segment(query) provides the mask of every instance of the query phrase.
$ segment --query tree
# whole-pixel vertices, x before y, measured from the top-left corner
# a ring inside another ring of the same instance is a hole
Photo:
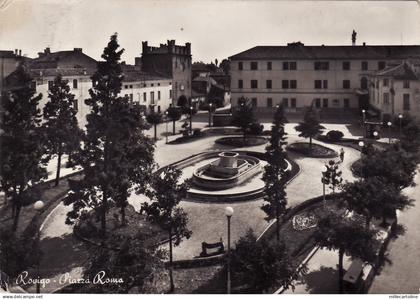
[[[154,111],[153,111],[148,114],[147,114],[146,118],[148,122],[149,123],[154,126],[154,139],[156,142],[157,138],[157,126],[162,120],[162,114]]]
[[[315,239],[318,245],[322,248],[326,248],[330,250],[337,250],[339,257],[338,265],[339,269],[339,293],[343,293],[343,274],[344,276],[343,262],[344,254],[351,256],[353,258],[359,258],[368,263],[373,263],[376,258],[376,250],[378,247],[378,241],[376,241],[376,232],[366,229],[355,220],[350,217],[344,217],[331,213],[320,220],[318,224],[318,229],[315,235]]]
[[[67,206],[72,204],[72,210],[67,215],[66,223],[71,224],[90,209],[99,215],[101,223],[101,228],[103,239],[106,234],[106,217],[110,204],[114,201],[120,207],[124,224],[124,210],[128,197],[134,187],[138,193],[145,192],[144,185],[148,180],[154,167],[153,156],[153,142],[143,134],[146,124],[142,117],[141,110],[138,106],[130,105],[128,98],[119,96],[123,78],[121,69],[120,58],[124,50],[118,50],[119,46],[116,33],[111,38],[101,57],[105,60],[98,62],[97,70],[92,77],[93,85],[89,92],[91,97],[85,101],[90,108],[91,113],[87,116],[86,134],[83,138],[83,146],[75,156],[75,160],[83,167],[84,177],[79,181],[73,181],[70,185],[70,191],[64,202]]]
[[[253,108],[250,102],[247,98],[242,97],[238,99],[238,107],[234,110],[233,117],[233,122],[232,120],[233,125],[240,127],[242,131],[243,135],[243,140],[244,146],[246,143],[246,137],[247,133],[251,126],[255,121],[255,118]]]
[[[41,114],[38,105],[43,95],[34,96],[35,90],[32,86],[32,79],[26,70],[24,65],[20,64],[17,69],[13,74],[13,82],[10,83],[10,92],[2,96],[2,107],[4,111],[1,126],[2,130],[0,155],[1,177],[0,175],[1,190],[5,193],[5,197],[11,200],[12,205],[13,231],[17,229],[19,217],[22,206],[33,201],[33,186],[40,182],[42,179],[47,177],[47,173],[45,165],[47,161],[43,159],[44,149],[40,127],[41,119]]]
[[[319,134],[326,128],[319,124],[319,117],[316,111],[313,107],[309,107],[306,111],[305,113],[303,122],[299,123],[295,128],[296,131],[300,132],[299,137],[309,138],[309,150],[311,153],[312,149],[312,138],[316,137]]]
[[[286,289],[292,286],[292,281],[297,278],[293,264],[289,259],[287,249],[283,241],[274,243],[263,238],[257,242],[256,237],[252,230],[249,230],[246,235],[240,238],[236,243],[235,249],[231,252],[231,260],[232,278],[235,284],[239,286],[246,285],[248,293],[261,293],[271,291],[274,285],[277,289],[279,285]]]
[[[402,128],[402,134],[400,142],[401,143],[401,147],[406,151],[414,154],[418,153],[420,145],[420,127],[419,122],[413,119],[409,119],[408,123]]]
[[[333,160],[331,160],[327,163],[329,164],[325,164],[326,170],[323,174],[323,179],[326,185],[329,185],[331,190],[333,191],[333,195],[335,192],[336,188],[340,186],[343,180],[341,177],[342,173],[342,172],[338,170],[339,165],[340,164]]]
[[[384,183],[392,185],[399,190],[401,190],[414,184],[414,176],[416,172],[417,164],[415,160],[411,154],[399,148],[397,144],[383,151],[371,147],[371,150],[365,151],[361,158],[360,169],[363,173],[363,177],[367,178],[372,177],[379,177]]]
[[[277,242],[280,242],[280,216],[285,213],[287,204],[285,185],[287,181],[288,175],[286,171],[288,165],[286,161],[287,155],[283,148],[287,144],[286,139],[287,134],[285,131],[284,125],[287,120],[284,114],[283,106],[279,106],[274,115],[273,123],[271,130],[270,144],[266,148],[266,159],[268,163],[264,168],[263,180],[265,183],[265,194],[264,199],[267,203],[262,206],[262,210],[267,214],[266,220],[269,221],[275,218],[276,220],[276,230]]]
[[[186,197],[188,188],[188,182],[179,183],[182,172],[178,169],[168,166],[162,172],[158,172],[153,175],[147,195],[150,199],[150,203],[143,203],[141,211],[145,213],[149,221],[156,223],[162,227],[168,234],[169,240],[169,262],[170,284],[170,292],[174,291],[173,273],[172,268],[173,259],[172,246],[178,246],[184,237],[188,239],[192,233],[187,227],[188,221],[187,213],[183,209],[178,206],[181,200]]]
[[[70,154],[78,148],[80,143],[81,132],[78,126],[76,116],[77,112],[74,108],[74,95],[70,93],[70,88],[67,81],[63,80],[60,74],[56,76],[56,77],[48,93],[49,95],[49,100],[46,104],[43,110],[43,116],[45,121],[43,125],[43,129],[46,135],[47,152],[50,156],[57,155],[57,164],[55,186],[58,186],[60,177],[61,159],[63,154]]]
[[[176,108],[177,107],[170,106],[167,111],[167,116],[173,123],[173,135],[177,134],[176,133],[175,128],[175,122],[179,120],[181,117],[181,113],[180,109]]]
[[[95,248],[93,253],[92,251],[93,258],[88,264],[84,272],[84,278],[93,281],[96,276],[104,273],[106,278],[115,278],[122,279],[122,283],[96,284],[92,284],[93,291],[100,293],[128,293],[133,290],[137,293],[143,293],[149,279],[153,276],[162,271],[164,254],[161,250],[146,245],[146,240],[140,235],[131,237],[117,236],[111,240],[110,246]]]
[[[227,59],[223,59],[219,66],[223,71],[226,75],[229,74],[230,70],[230,61]]]
[[[347,209],[361,215],[365,216],[366,220],[366,228],[370,227],[371,218],[382,218],[384,225],[386,222],[386,217],[395,217],[396,210],[402,210],[413,204],[411,200],[408,197],[402,194],[400,190],[396,189],[394,185],[386,184],[378,177],[371,177],[364,180],[351,183],[346,183],[343,187],[341,196]]]

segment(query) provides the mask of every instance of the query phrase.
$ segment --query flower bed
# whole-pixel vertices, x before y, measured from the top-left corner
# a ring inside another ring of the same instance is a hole
[[[298,143],[294,143],[287,146],[287,149],[294,152],[310,157],[321,158],[333,158],[338,156],[338,153],[334,150],[324,146],[318,144],[312,143],[312,147],[310,151],[309,147],[309,143],[305,142],[300,142]]]
[[[244,140],[242,136],[239,136],[235,137],[223,137],[216,140],[215,139],[215,143],[223,145],[235,147],[254,146],[261,145],[267,143],[267,139],[263,137],[259,137],[253,136],[247,137],[244,144]]]

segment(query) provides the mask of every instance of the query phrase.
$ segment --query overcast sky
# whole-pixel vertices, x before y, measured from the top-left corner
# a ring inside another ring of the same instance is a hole
[[[20,49],[30,57],[36,57],[36,53],[49,46],[52,51],[66,50],[78,47],[93,58],[98,59],[111,34],[118,31],[120,45],[126,50],[123,57],[128,63],[134,63],[134,57],[141,55],[141,41],[148,40],[150,45],[159,45],[169,39],[175,39],[177,44],[192,43],[193,61],[201,61],[210,62],[216,58],[220,60],[257,45],[284,45],[289,42],[300,41],[307,45],[351,45],[351,30],[357,30],[357,43],[378,44],[420,44],[420,4],[415,1],[224,1],[169,0],[165,1],[135,0],[0,0],[0,50]]]

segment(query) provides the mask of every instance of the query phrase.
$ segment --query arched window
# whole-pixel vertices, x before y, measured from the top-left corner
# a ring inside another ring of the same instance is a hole
[[[361,80],[361,89],[368,89],[368,81],[366,77],[362,77]]]

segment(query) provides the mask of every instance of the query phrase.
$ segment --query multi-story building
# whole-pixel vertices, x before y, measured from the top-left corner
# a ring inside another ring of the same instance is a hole
[[[172,78],[168,77],[160,76],[156,74],[143,72],[138,67],[130,65],[123,65],[123,69],[124,77],[121,95],[129,97],[132,103],[140,105],[144,107],[145,111],[149,111],[152,110],[158,112],[164,112],[172,103]]]
[[[40,102],[40,109],[42,109],[48,101],[48,91],[55,78],[58,74],[62,75],[63,79],[68,81],[70,86],[70,92],[75,95],[74,102],[74,106],[77,110],[77,118],[79,126],[83,128],[86,124],[86,117],[90,111],[84,100],[90,97],[89,90],[92,86],[91,76],[95,72],[97,65],[96,60],[83,53],[82,48],[74,48],[74,50],[66,51],[51,52],[49,47],[42,52],[38,53],[39,57],[33,60],[30,64],[30,72],[32,77],[36,83],[36,89],[37,93],[41,93],[43,96]]]
[[[371,105],[380,111],[381,119],[388,120],[400,114],[404,115],[408,115],[419,118],[420,116],[420,73],[416,72],[418,69],[415,65],[406,61],[396,65],[391,65],[383,70],[377,72],[370,77],[371,84],[369,90]]]
[[[12,51],[4,50],[0,50],[0,91],[3,90],[4,82],[5,78],[15,70],[20,62],[24,59],[25,59],[22,55],[22,54],[21,50],[17,50]]]
[[[168,40],[166,44],[162,44],[158,47],[153,47],[149,46],[147,41],[142,42],[142,54],[141,59],[137,57],[135,60],[136,61],[136,65],[141,66],[142,71],[149,73],[153,73],[165,77],[170,77],[172,80],[172,94],[173,104],[177,105],[179,98],[190,99],[191,95],[191,67],[192,63],[191,48],[191,44],[187,43],[183,46],[175,45],[175,40]]]
[[[237,105],[238,99],[244,97],[251,99],[253,105],[259,109],[270,109],[277,104],[283,103],[287,111],[296,111],[304,107],[312,105],[320,109],[332,108],[359,109],[367,109],[369,105],[369,76],[378,71],[385,69],[388,63],[413,58],[420,58],[420,46],[369,46],[364,44],[359,46],[306,46],[300,42],[290,43],[286,46],[258,46],[237,54],[230,57],[231,65],[231,91],[232,105]]]

